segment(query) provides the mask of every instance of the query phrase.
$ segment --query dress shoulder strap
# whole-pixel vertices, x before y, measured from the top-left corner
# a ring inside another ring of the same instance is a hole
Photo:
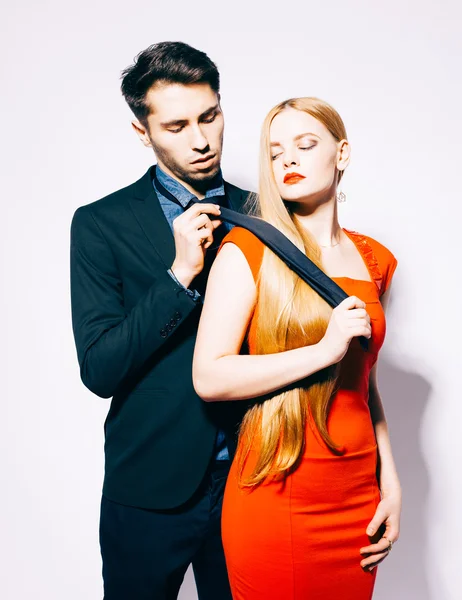
[[[370,242],[368,237],[355,231],[343,228],[344,230],[350,238],[355,244],[362,256],[370,273],[372,281],[375,283],[380,293],[382,291],[383,275],[378,259]]]
[[[257,281],[263,257],[265,246],[265,244],[251,232],[244,228],[235,225],[222,241],[218,251],[220,251],[224,244],[231,242],[238,246],[243,253],[250,267],[255,281]]]

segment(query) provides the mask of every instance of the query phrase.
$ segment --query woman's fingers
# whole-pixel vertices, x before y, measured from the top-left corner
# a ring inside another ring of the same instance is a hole
[[[364,555],[367,554],[379,553],[389,549],[389,541],[387,537],[382,537],[377,543],[364,547],[360,549],[360,553]]]
[[[375,566],[389,554],[389,542],[388,538],[382,537],[378,543],[362,548],[361,547],[360,553],[363,555],[367,555],[360,563],[362,568],[369,568],[373,565]]]
[[[370,328],[370,324],[366,319],[360,318],[362,319],[354,319],[348,320],[347,319],[346,326],[350,328],[359,327],[361,326]]]
[[[390,511],[385,502],[382,499],[377,506],[376,510],[373,517],[368,525],[366,529],[366,534],[370,537],[376,534],[376,533],[383,524],[387,522],[390,516]]]
[[[349,319],[366,319],[370,324],[370,317],[366,310],[364,309],[351,309],[347,311],[346,312],[346,317]]]
[[[387,552],[372,556],[364,561],[361,562],[361,567],[366,570],[372,571],[379,564],[388,556],[388,552]]]
[[[334,310],[348,310],[358,308],[366,309],[366,305],[364,301],[355,296],[349,296],[340,303]]]

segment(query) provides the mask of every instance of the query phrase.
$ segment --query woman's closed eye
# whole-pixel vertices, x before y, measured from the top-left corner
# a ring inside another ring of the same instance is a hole
[[[309,146],[299,146],[298,148],[299,150],[308,151],[314,148],[317,144],[313,144]],[[271,156],[271,158],[273,161],[280,157],[283,153],[281,152],[277,154]]]

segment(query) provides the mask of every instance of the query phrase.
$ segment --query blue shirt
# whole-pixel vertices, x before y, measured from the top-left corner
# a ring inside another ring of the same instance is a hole
[[[185,211],[191,201],[198,198],[176,180],[167,174],[158,166],[156,166],[156,175],[161,185],[177,199],[180,205],[162,195],[162,193],[155,188],[156,193],[165,216],[173,233],[173,221]],[[215,203],[223,205],[226,198],[223,179],[220,171],[216,177],[212,180],[210,187],[205,194],[205,199],[215,199]],[[229,459],[229,454],[224,433],[220,429],[217,433],[215,445],[215,452],[216,460],[225,460]],[[189,294],[197,298],[200,294],[195,290],[191,290]],[[233,225],[222,223],[229,231]],[[181,286],[170,269],[169,273]]]

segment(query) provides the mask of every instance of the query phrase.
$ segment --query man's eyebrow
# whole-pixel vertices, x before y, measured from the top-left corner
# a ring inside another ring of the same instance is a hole
[[[199,117],[199,119],[200,119],[206,116],[210,113],[218,109],[219,105],[218,102],[217,104],[204,111]]]
[[[186,119],[178,119],[170,121],[162,123],[161,122],[161,126],[165,128],[172,127],[184,126],[188,124],[188,120]],[[199,120],[203,118],[209,114],[210,113],[214,111],[219,107],[218,102],[217,104],[212,107],[211,107],[206,110],[199,116]]]
[[[161,124],[162,127],[166,128],[174,126],[177,126],[186,125],[188,122],[189,121],[182,119],[178,120],[174,120],[162,123]]]
[[[305,132],[294,137],[294,141],[297,141],[302,138],[308,135],[309,135],[319,138],[317,139],[321,139],[319,136],[311,132]],[[278,142],[272,142],[270,145],[270,147],[280,146],[281,144]]]

